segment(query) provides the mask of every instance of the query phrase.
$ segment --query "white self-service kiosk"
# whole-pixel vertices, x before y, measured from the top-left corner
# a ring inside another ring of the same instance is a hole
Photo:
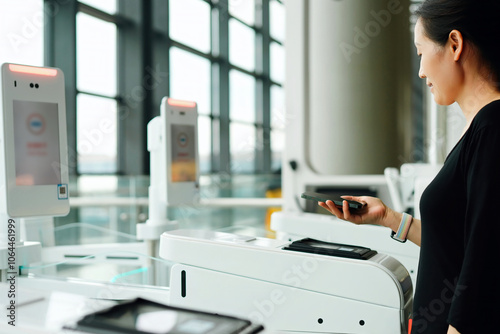
[[[4,282],[7,272],[15,275],[16,267],[40,261],[41,247],[39,243],[21,240],[20,220],[31,217],[50,217],[66,215],[70,211],[68,186],[69,182],[66,125],[65,87],[63,72],[56,68],[38,67],[4,63],[1,67],[0,94],[0,214],[0,271]]]
[[[197,106],[195,102],[164,97],[161,104],[160,115],[152,119],[148,124],[148,149],[150,156],[149,216],[145,224],[137,224],[137,238],[143,240],[158,240],[162,232],[178,228],[177,222],[168,219],[167,206],[197,204],[199,199],[199,160],[197,134],[198,130],[197,123]]]
[[[177,230],[162,233],[160,245],[160,257],[177,263],[172,267],[170,282],[170,305],[186,307],[246,318],[263,324],[267,330],[282,332],[332,333],[407,333],[413,298],[411,279],[406,269],[395,259],[368,248],[342,244],[327,243],[311,239],[304,239],[293,242],[202,230]]]

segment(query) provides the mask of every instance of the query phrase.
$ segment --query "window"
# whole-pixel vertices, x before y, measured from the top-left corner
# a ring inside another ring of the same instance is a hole
[[[235,173],[254,172],[255,168],[255,150],[256,146],[255,119],[255,78],[235,70],[231,70],[229,79],[230,87],[230,133],[231,171]]]
[[[43,3],[58,6],[58,14],[49,17],[44,29],[49,36],[47,65],[63,68],[72,97],[67,95],[68,111],[76,110],[76,114],[68,114],[69,133],[74,135],[68,140],[76,162],[71,174],[120,174],[133,175],[149,173],[149,153],[147,149],[147,123],[158,114],[161,98],[167,96],[197,102],[199,114],[199,148],[202,173],[268,173],[277,165],[283,145],[283,113],[284,53],[284,7],[281,0],[183,0],[149,1],[87,0],[60,2],[56,0],[25,0],[34,2],[42,11]],[[70,51],[63,60],[60,55],[63,48]],[[42,63],[42,52],[33,62]],[[76,12],[74,23],[66,18]],[[37,48],[41,49],[43,40],[40,36]],[[274,120],[281,118],[281,125]],[[30,7],[22,5],[19,10]]]
[[[269,2],[270,14],[270,34],[273,39],[283,42],[285,41],[285,9],[283,5],[280,1],[276,0],[272,0]]]
[[[210,5],[204,1],[196,0],[170,0],[169,7],[170,38],[183,44],[198,50],[204,53],[209,53],[211,48],[210,47]]]
[[[76,44],[77,102],[76,106],[77,142],[76,147],[78,164],[77,169],[79,173],[116,173],[118,169],[117,163],[118,153],[117,143],[118,139],[117,108],[117,25],[81,12],[76,14]],[[114,13],[116,9],[116,1],[84,1],[88,4],[97,5],[99,9]]]
[[[234,65],[242,68],[248,71],[255,71],[255,34],[254,30],[234,19],[229,19],[229,43],[230,53],[229,55],[230,63]]]
[[[249,123],[255,123],[256,118],[255,115],[255,106],[256,108],[255,99],[255,78],[236,70],[231,70],[229,74],[230,92],[230,120]]]
[[[271,80],[278,83],[283,84],[285,79],[285,58],[284,47],[276,42],[271,42],[270,47],[270,65],[271,63],[270,70]]]
[[[229,0],[229,14],[247,24],[251,26],[255,24],[255,0],[244,0],[246,1],[238,0]]]
[[[78,13],[76,17],[77,23],[77,89],[81,92],[97,94],[112,97],[116,96],[117,92],[117,61],[116,46],[117,32],[116,25],[93,17],[84,13]]]
[[[236,174],[247,173],[252,173],[255,169],[255,160],[256,138],[256,131],[255,126],[251,125],[232,122],[230,126],[231,159],[231,171]]]
[[[83,173],[114,173],[117,169],[116,163],[117,159],[117,102],[113,99],[100,97],[81,93],[77,95],[77,146],[79,157],[79,171]]]

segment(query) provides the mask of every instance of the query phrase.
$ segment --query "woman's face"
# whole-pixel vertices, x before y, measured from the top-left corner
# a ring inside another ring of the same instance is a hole
[[[449,105],[455,102],[460,90],[461,78],[454,59],[449,45],[441,46],[431,40],[425,35],[423,25],[420,18],[418,19],[415,28],[415,34],[414,39],[417,52],[420,58],[420,64],[419,77],[425,79],[427,84],[434,96],[436,103],[442,105]]]

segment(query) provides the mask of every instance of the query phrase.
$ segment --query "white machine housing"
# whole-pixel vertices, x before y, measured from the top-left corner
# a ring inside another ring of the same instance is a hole
[[[0,188],[5,196],[0,197],[0,212],[13,217],[54,216],[66,215],[70,211],[68,191],[69,176],[68,169],[65,92],[64,77],[63,72],[56,68],[46,68],[4,63],[1,68],[0,93],[1,107],[0,128]]]
[[[262,323],[267,330],[278,331],[329,333],[407,333],[407,326],[412,308],[412,283],[407,271],[398,261],[389,256],[379,253],[366,260],[362,260],[291,251],[282,249],[290,243],[279,240],[200,230],[176,230],[163,233],[160,242],[160,257],[177,263],[171,269],[170,290],[170,305],[185,307],[242,317]]]

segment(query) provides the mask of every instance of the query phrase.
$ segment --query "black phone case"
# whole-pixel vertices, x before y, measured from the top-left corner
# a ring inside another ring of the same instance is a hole
[[[344,199],[339,198],[326,194],[317,193],[313,192],[305,192],[300,196],[303,198],[320,202],[325,202],[328,200],[332,200],[337,207],[342,208]],[[355,210],[359,210],[363,208],[364,206],[363,204],[356,201],[344,200],[347,201],[349,205],[349,209]]]

